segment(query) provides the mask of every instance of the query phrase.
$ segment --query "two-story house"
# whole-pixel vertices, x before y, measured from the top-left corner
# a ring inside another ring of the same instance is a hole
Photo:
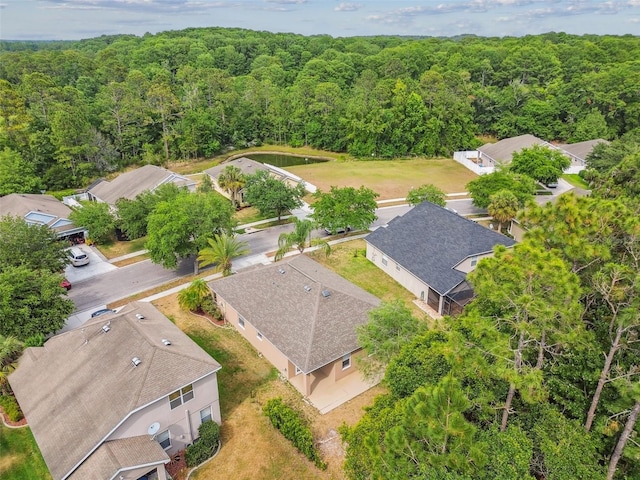
[[[17,369],[9,376],[9,382],[22,409],[54,480],[105,480],[167,479],[165,467],[172,456],[196,440],[200,424],[209,419],[220,422],[217,375],[220,365],[150,303],[134,302],[116,313],[96,317],[78,328],[53,337],[41,347],[27,348],[20,359]]]

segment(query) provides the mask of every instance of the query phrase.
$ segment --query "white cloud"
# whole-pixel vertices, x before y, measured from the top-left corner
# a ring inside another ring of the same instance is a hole
[[[342,12],[351,12],[356,11],[363,7],[363,5],[362,4],[354,3],[341,3],[333,9],[335,10],[333,11]]]

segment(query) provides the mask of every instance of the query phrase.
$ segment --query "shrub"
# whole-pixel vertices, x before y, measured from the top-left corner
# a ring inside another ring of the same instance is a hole
[[[212,456],[218,446],[220,434],[220,427],[216,422],[209,420],[202,423],[198,429],[199,437],[197,441],[186,449],[185,456],[185,460],[188,467],[193,467],[200,464]]]
[[[10,421],[15,422],[20,421],[23,417],[23,415],[15,398],[16,397],[6,395],[4,396],[0,396],[0,404]]]
[[[219,320],[222,318],[222,314],[216,302],[215,303],[213,299],[210,295],[204,298],[203,298],[200,304],[200,309],[205,313],[211,316],[215,319]]]
[[[270,420],[273,426],[281,432],[285,438],[291,441],[293,445],[319,468],[325,470],[327,466],[320,457],[318,452],[313,443],[313,437],[310,429],[299,412],[284,404],[281,398],[276,398],[268,401],[264,407],[264,413]]]

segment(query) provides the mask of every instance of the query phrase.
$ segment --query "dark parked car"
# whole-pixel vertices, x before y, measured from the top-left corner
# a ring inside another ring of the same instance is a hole
[[[115,310],[114,310],[106,308],[105,309],[101,309],[94,312],[91,315],[92,318],[111,313],[116,313]]]

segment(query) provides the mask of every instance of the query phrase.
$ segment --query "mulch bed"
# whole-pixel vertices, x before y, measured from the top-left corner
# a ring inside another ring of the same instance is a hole
[[[188,471],[186,464],[185,454],[185,450],[182,450],[177,453],[171,456],[171,461],[165,465],[165,469],[174,480],[179,480],[185,478]]]
[[[10,427],[19,427],[27,425],[27,419],[23,417],[20,421],[16,422],[10,420],[4,412],[1,406],[0,407],[0,415],[2,415],[2,419],[5,425],[9,426]]]
[[[225,326],[225,323],[226,324],[224,319],[217,319],[201,310],[195,311],[192,310],[191,313],[198,316],[205,318],[210,321],[213,325],[220,326]]]

